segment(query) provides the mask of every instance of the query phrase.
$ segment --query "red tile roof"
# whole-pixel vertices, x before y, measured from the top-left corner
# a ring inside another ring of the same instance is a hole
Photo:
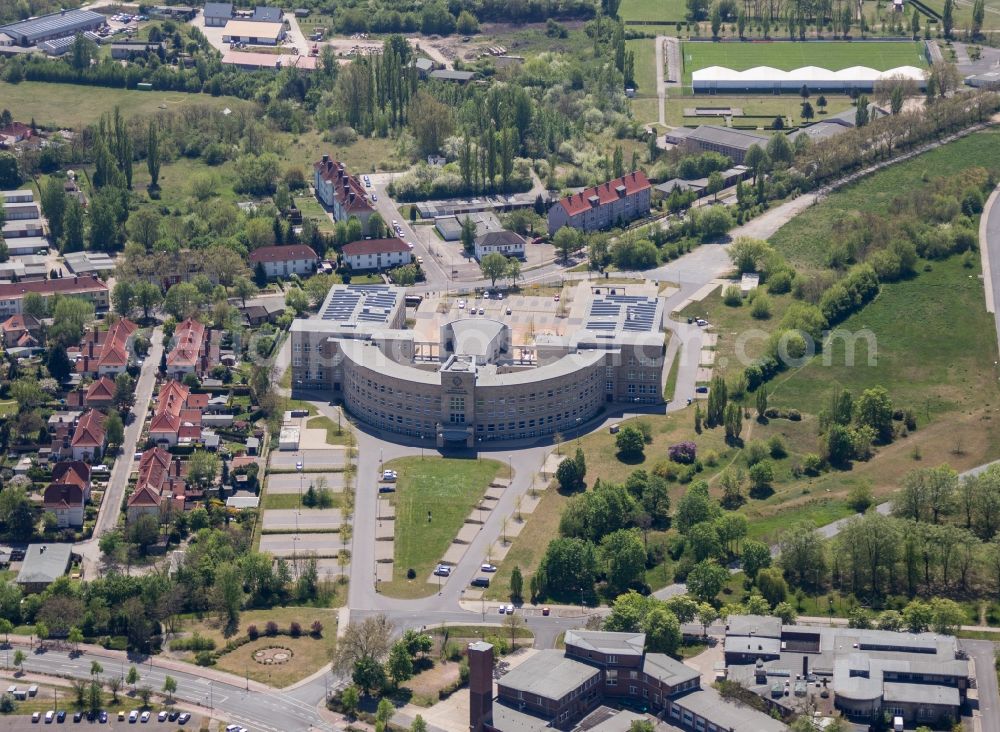
[[[38,329],[39,325],[38,321],[33,316],[19,313],[11,316],[0,325],[0,328],[5,332],[15,332],[30,331]]]
[[[178,438],[188,438],[197,440],[201,438],[202,410],[207,405],[208,394],[191,394],[190,389],[177,381],[170,381],[160,389],[156,411],[151,421],[149,430],[151,434],[169,433],[176,434]]]
[[[175,345],[168,355],[167,360],[167,366],[179,368],[196,366],[205,340],[206,330],[204,324],[189,318],[176,327],[174,335]]]
[[[85,402],[97,401],[101,402],[114,400],[117,389],[115,382],[107,376],[101,376],[98,380],[91,383],[86,392]]]
[[[402,240],[397,238],[388,238],[386,239],[377,239],[361,240],[344,245],[342,251],[345,256],[353,256],[382,253],[389,253],[410,251],[410,247]]]
[[[144,451],[140,459],[137,484],[127,503],[128,507],[139,506],[159,506],[162,487],[169,476],[171,464],[171,456],[166,450],[157,447]]]
[[[109,290],[104,282],[88,275],[83,276],[13,283],[0,284],[0,299],[19,299],[29,292],[36,292],[43,295],[62,294],[77,294]]]
[[[104,417],[101,413],[91,409],[80,418],[73,436],[71,443],[73,447],[103,447],[105,438]]]
[[[319,258],[315,251],[308,245],[296,244],[294,245],[270,246],[258,248],[251,253],[249,259],[252,265],[258,262],[283,262],[301,260],[318,260]]]
[[[590,199],[596,197],[595,204],[600,205],[608,205],[623,196],[631,195],[650,188],[650,184],[644,172],[640,171],[634,171],[620,178],[612,180],[564,198],[559,202],[570,216],[579,214],[593,207]],[[622,196],[619,195],[618,188],[624,188]]]
[[[367,199],[366,190],[361,181],[354,175],[347,173],[346,168],[342,163],[328,159],[314,163],[314,170],[318,171],[321,179],[332,183],[334,197],[348,211],[364,212],[373,210]]]
[[[60,461],[53,467],[52,474],[52,484],[70,484],[78,486],[84,490],[91,479],[91,467],[82,461]]]
[[[67,509],[84,505],[84,491],[81,487],[71,484],[61,484],[53,483],[46,487],[43,498],[43,505],[46,510],[52,510]]]
[[[128,340],[139,327],[128,319],[122,318],[115,322],[110,328],[104,340],[98,361],[98,368],[103,366],[111,368],[124,367],[128,364]]]

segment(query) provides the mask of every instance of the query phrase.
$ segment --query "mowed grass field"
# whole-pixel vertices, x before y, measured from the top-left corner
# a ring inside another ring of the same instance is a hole
[[[184,106],[207,106],[217,109],[229,108],[235,110],[250,103],[233,97],[216,97],[206,94],[129,90],[80,85],[25,81],[18,84],[0,82],[0,106],[10,110],[16,119],[34,119],[39,126],[79,128],[96,122],[103,113],[111,112],[117,105],[125,118],[137,115],[151,115],[160,110],[161,105],[174,110]]]
[[[397,492],[386,495],[395,508],[394,567],[393,582],[380,584],[380,591],[394,597],[422,597],[436,590],[427,580],[492,480],[499,474],[509,472],[506,466],[495,460],[428,458],[411,457],[389,461],[384,467],[398,471]],[[406,575],[409,568],[415,569],[416,579],[407,580]]]
[[[905,65],[923,67],[927,65],[923,52],[923,42],[777,42],[730,42],[724,43],[702,42],[684,42],[682,48],[684,63],[684,81],[689,84],[692,71],[712,66],[721,66],[736,70],[743,70],[757,66],[768,66],[783,70],[789,70],[810,65],[835,70],[861,65],[883,70]]]
[[[637,97],[651,97],[656,98],[657,94],[656,83],[656,64],[655,41],[651,39],[626,40],[626,49],[634,52],[635,60],[635,71],[636,93]]]
[[[665,23],[685,21],[687,14],[687,7],[684,0],[622,0],[618,15],[624,21],[654,21]]]

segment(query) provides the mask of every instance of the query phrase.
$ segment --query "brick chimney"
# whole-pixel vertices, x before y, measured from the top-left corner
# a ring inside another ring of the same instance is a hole
[[[493,646],[487,642],[481,641],[469,644],[467,651],[469,666],[469,690],[470,694],[469,721],[469,732],[483,732],[484,724],[492,722],[493,680]]]

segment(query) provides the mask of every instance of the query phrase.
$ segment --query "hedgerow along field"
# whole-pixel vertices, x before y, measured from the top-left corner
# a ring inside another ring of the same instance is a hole
[[[898,42],[804,42],[776,41],[771,42],[684,42],[682,48],[684,63],[684,82],[689,85],[692,71],[712,66],[720,66],[736,70],[744,70],[758,66],[768,66],[786,71],[806,66],[815,66],[827,69],[838,70],[855,66],[866,66],[880,71],[906,65],[927,67],[923,42],[904,41]]]

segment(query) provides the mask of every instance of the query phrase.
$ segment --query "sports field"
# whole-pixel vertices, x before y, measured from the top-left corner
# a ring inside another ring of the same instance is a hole
[[[713,66],[721,66],[736,70],[743,70],[757,66],[768,66],[783,70],[790,70],[809,65],[835,70],[856,66],[868,66],[882,71],[905,65],[921,67],[927,66],[923,42],[786,42],[726,42],[685,42],[683,46],[685,83],[690,83],[691,73],[695,70]]]
[[[684,21],[687,16],[687,7],[684,0],[622,0],[618,15],[624,21],[654,21],[665,23]]]

